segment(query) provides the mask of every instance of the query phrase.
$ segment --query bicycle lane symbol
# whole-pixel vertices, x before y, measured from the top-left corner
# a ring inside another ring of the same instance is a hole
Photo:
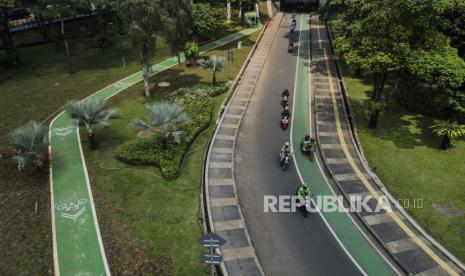
[[[59,204],[56,208],[60,213],[60,216],[64,218],[70,219],[74,221],[85,213],[87,209],[86,209],[85,205],[87,204],[88,200],[84,198],[83,197],[82,199],[71,201],[67,203],[63,203]]]

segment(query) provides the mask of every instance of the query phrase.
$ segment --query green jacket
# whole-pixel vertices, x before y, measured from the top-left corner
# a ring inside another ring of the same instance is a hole
[[[297,195],[301,197],[304,197],[311,196],[311,193],[309,188],[305,186],[300,186],[297,192]]]

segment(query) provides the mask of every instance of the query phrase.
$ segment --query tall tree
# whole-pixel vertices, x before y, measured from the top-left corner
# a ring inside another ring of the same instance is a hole
[[[465,61],[457,55],[457,49],[447,46],[443,48],[428,50],[418,50],[413,52],[406,61],[406,66],[407,72],[413,76],[421,89],[432,89],[437,92],[434,94],[435,100],[445,112],[444,116],[448,119],[452,119],[457,116],[465,114],[465,93],[462,88],[465,86]]]
[[[214,17],[211,6],[206,3],[197,3],[192,6],[193,25],[195,33],[205,37],[211,36],[212,33],[217,29],[218,25],[218,20]]]
[[[235,2],[239,4],[241,19],[241,23],[245,23],[245,16],[246,10],[252,6],[253,5],[258,4],[259,1],[257,0],[233,0],[229,2]]]
[[[177,56],[179,65],[181,62],[181,52],[183,51],[185,43],[188,41],[192,32],[193,21],[191,0],[172,0],[163,2],[163,6],[161,18],[163,29],[163,34],[164,34],[168,45],[173,55]]]
[[[17,1],[13,0],[0,0],[0,28],[1,38],[3,42],[3,46],[7,56],[6,63],[7,67],[14,67],[20,65],[20,60],[12,34],[10,33],[9,24],[8,13],[11,8],[15,7]]]
[[[155,52],[156,36],[157,32],[161,30],[161,11],[162,6],[159,0],[127,0],[122,3],[122,8],[119,10],[126,13],[126,17],[129,21],[129,32],[133,46],[138,52],[142,70],[144,85],[145,96],[150,97],[149,73],[150,67],[150,60],[153,56]]]
[[[349,10],[345,32],[345,36],[339,37],[336,41],[336,46],[339,53],[342,54],[346,62],[352,70],[372,76],[374,81],[374,87],[371,99],[372,103],[371,112],[369,123],[369,128],[376,128],[380,112],[383,105],[383,93],[389,73],[400,70],[402,64],[410,51],[410,46],[411,30],[402,24],[404,12],[402,0],[376,0],[374,1],[361,2],[357,1],[349,2]]]
[[[39,0],[38,3],[44,11],[44,14],[48,16],[58,17],[60,21],[60,28],[61,38],[63,42],[65,51],[66,59],[67,70],[70,75],[72,72],[72,65],[70,49],[69,43],[66,32],[65,25],[66,18],[76,14],[78,10],[86,5],[83,0]]]

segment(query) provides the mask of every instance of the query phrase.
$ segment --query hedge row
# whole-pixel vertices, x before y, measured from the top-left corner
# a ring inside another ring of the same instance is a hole
[[[185,132],[181,137],[181,143],[177,144],[173,139],[169,139],[166,150],[162,148],[159,135],[155,135],[150,138],[137,138],[121,145],[116,153],[117,158],[125,162],[136,164],[154,165],[159,167],[163,176],[168,179],[173,179],[177,178],[184,157],[191,144],[200,133],[209,126],[213,115],[213,101],[210,96],[220,95],[228,90],[229,86],[213,86],[198,85],[188,88],[182,88],[175,91],[169,95],[168,99],[184,107],[190,118],[190,120],[180,125],[180,129]]]

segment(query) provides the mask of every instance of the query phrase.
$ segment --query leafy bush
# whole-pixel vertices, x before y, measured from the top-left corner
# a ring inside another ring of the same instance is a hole
[[[138,138],[121,145],[116,154],[117,158],[125,162],[133,164],[145,164],[159,166],[163,176],[168,179],[173,179],[177,177],[184,157],[191,144],[200,132],[207,128],[211,122],[213,111],[213,102],[208,94],[208,90],[199,86],[195,87],[178,89],[170,95],[169,100],[177,104],[185,107],[185,112],[189,115],[190,120],[180,124],[179,129],[185,132],[181,137],[181,143],[176,143],[173,138],[169,139],[164,150],[160,142],[161,137],[157,135],[147,139],[142,138]]]
[[[197,84],[197,85],[187,88],[182,88],[175,91],[171,93],[171,97],[183,95],[187,93],[205,93],[212,97],[218,96],[226,92],[230,89],[231,86],[229,84],[215,85]]]
[[[193,42],[187,42],[185,46],[184,55],[185,53],[186,62],[190,65],[196,65],[197,60],[199,56],[199,47],[197,43]]]

